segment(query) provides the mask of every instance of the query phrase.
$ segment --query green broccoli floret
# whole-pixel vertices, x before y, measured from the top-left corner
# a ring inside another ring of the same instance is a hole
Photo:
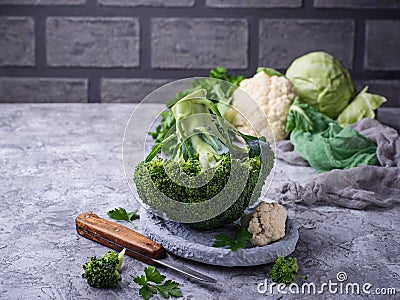
[[[298,270],[298,266],[296,258],[287,257],[289,258],[285,259],[283,256],[279,256],[276,261],[270,273],[270,276],[273,281],[278,283],[282,283],[289,284],[295,281],[299,275]],[[301,276],[301,278],[306,279],[306,276]]]
[[[93,287],[99,288],[116,287],[121,279],[121,275],[119,274],[118,270],[122,265],[123,259],[125,252],[125,248],[119,253],[112,251],[108,251],[103,257],[99,258],[95,257],[91,257],[89,262],[85,263],[82,268],[86,271],[82,275],[82,277],[87,279],[88,284]]]
[[[239,218],[248,205],[259,197],[266,178],[272,168],[274,155],[265,140],[241,134],[223,119],[213,102],[206,98],[207,91],[200,89],[179,100],[172,108],[176,121],[176,131],[149,154],[145,161],[141,162],[136,166],[134,177],[138,193],[143,202],[152,208],[162,213],[172,220],[179,220],[184,215],[189,215],[188,221],[183,221],[199,229],[210,229],[231,223]],[[166,144],[170,150],[172,145],[174,150],[172,156],[168,158],[155,157],[159,150]],[[233,139],[235,135],[243,138],[248,146],[244,148],[233,143]],[[196,204],[195,209],[186,212],[184,205],[180,206],[176,203],[187,203]],[[209,205],[202,205],[207,202],[213,202]],[[190,220],[201,220],[196,223]]]

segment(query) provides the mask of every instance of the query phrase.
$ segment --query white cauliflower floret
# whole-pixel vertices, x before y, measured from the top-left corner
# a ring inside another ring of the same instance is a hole
[[[277,203],[271,203],[263,202],[257,206],[255,213],[253,213],[248,226],[248,231],[253,235],[251,241],[252,244],[258,246],[263,246],[280,239],[285,236],[285,226],[287,215],[285,208],[281,205]]]
[[[269,143],[274,143],[274,137],[276,142],[285,139],[288,134],[285,130],[287,116],[291,105],[295,97],[294,87],[287,78],[283,76],[268,76],[265,72],[260,71],[251,78],[241,81],[240,86],[234,93],[232,103],[233,109],[230,110],[227,117],[238,130],[249,135],[265,136]],[[254,101],[250,100],[249,95]]]

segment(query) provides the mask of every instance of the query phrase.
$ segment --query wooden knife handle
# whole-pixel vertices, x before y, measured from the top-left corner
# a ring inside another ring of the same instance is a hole
[[[122,248],[126,248],[126,254],[144,262],[148,264],[155,264],[152,260],[140,255],[141,254],[154,259],[161,258],[166,255],[165,249],[159,244],[131,229],[111,221],[102,218],[91,212],[87,212],[76,217],[76,226],[78,234],[92,240],[118,251],[122,250]]]

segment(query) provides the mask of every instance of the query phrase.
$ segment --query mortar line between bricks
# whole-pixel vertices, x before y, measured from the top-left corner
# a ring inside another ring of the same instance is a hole
[[[89,77],[88,84],[88,103],[99,103],[101,102],[101,98],[100,96],[101,92],[100,91],[101,85],[100,83],[101,79],[100,79],[98,74],[93,74],[93,75]]]
[[[353,22],[355,22],[355,31],[354,48],[353,53],[354,51],[354,59],[353,74],[355,78],[361,79],[365,77],[364,66],[364,57],[366,49],[365,40],[365,20],[361,19],[357,19]]]
[[[203,9],[207,8],[206,4],[206,0],[195,0],[195,4],[193,8],[194,9]]]
[[[303,9],[307,10],[308,12],[315,9],[314,4],[314,0],[303,0]]]
[[[259,18],[255,17],[251,18],[249,18],[249,46],[248,57],[249,63],[248,67],[249,71],[254,73],[256,70],[258,66],[259,56]]]
[[[86,7],[92,9],[98,7],[97,2],[97,0],[86,0],[85,8]]]
[[[398,19],[399,9],[376,9],[372,10],[354,9],[331,9],[309,8],[308,6],[296,8],[222,8],[200,7],[195,9],[192,7],[182,7],[178,8],[174,7],[165,8],[155,7],[123,7],[101,6],[90,6],[90,10],[72,6],[62,7],[29,7],[7,6],[1,6],[0,15],[28,16],[42,14],[49,16],[64,17],[74,17],[74,16],[87,17],[179,17],[224,18],[236,18],[253,16],[262,17],[273,19],[281,18],[288,19],[330,19],[334,20],[347,19],[353,19],[359,17],[364,17],[370,19],[381,19],[384,12],[384,19]]]
[[[208,76],[209,72],[209,69],[159,69],[139,70],[136,68],[93,68],[69,67],[61,68],[51,68],[47,67],[40,72],[34,67],[4,67],[0,69],[0,76],[13,77],[44,77],[67,78],[85,78],[97,73],[101,74],[101,78],[131,78],[178,79],[186,77],[203,76]],[[364,73],[354,77],[354,79],[400,79],[400,71],[394,71],[364,71]],[[253,69],[232,69],[227,66],[225,66],[230,73],[238,75],[253,76]],[[277,68],[278,71],[285,72],[285,69]],[[352,75],[355,75],[352,70],[351,69]]]
[[[87,91],[88,103],[97,103],[101,102],[101,95],[100,97],[101,91],[100,92],[101,86],[101,72],[95,71],[91,71],[86,75],[88,82],[88,89]],[[97,0],[86,0],[86,7],[85,11],[90,11],[94,10],[98,7],[97,2]]]
[[[47,62],[46,53],[46,16],[41,14],[38,14],[34,16],[35,22],[35,46],[36,44],[35,51],[36,51],[35,56],[35,67],[36,71],[40,73],[44,71],[46,67],[46,60]]]

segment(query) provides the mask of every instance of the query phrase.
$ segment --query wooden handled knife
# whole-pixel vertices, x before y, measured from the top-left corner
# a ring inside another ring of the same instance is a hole
[[[76,227],[78,234],[115,250],[120,251],[124,248],[126,248],[126,254],[150,265],[161,265],[167,267],[204,282],[216,283],[217,281],[210,277],[189,268],[183,265],[171,260],[168,254],[163,247],[159,244],[131,229],[111,221],[102,218],[91,212],[87,212],[76,217]]]

